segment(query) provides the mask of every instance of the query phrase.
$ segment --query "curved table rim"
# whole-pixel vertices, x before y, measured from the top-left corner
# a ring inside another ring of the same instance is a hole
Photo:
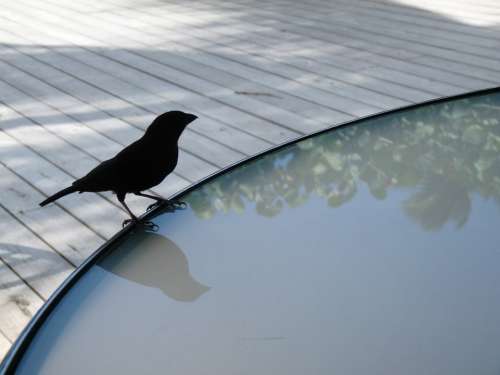
[[[14,343],[0,365],[0,375],[14,374],[18,364],[39,329],[58,303],[87,270],[91,268],[112,246],[133,229],[133,225],[127,225],[101,246],[78,267],[73,271],[36,313]],[[384,116],[443,102],[464,99],[470,97],[485,95],[496,92],[500,92],[500,86],[450,96],[445,96],[414,104],[393,109],[362,117],[336,125],[330,126],[322,130],[298,137],[266,150],[253,156],[246,158],[208,176],[173,195],[168,199],[180,199],[186,194],[217,177],[227,173],[251,161],[303,140],[337,129],[356,125],[362,121],[374,119]],[[164,207],[164,205],[160,205],[154,209],[145,213],[140,217],[140,221],[145,221]]]

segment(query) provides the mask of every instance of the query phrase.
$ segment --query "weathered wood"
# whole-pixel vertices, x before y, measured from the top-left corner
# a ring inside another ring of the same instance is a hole
[[[345,116],[339,118],[339,113],[318,111],[317,104],[336,110],[344,111],[350,115],[359,115],[372,112],[391,105],[403,105],[403,101],[365,90],[363,91],[364,96],[354,88],[328,78],[324,80],[318,81],[316,76],[283,64],[268,64],[272,61],[241,53],[232,53],[234,49],[224,49],[220,46],[203,49],[204,54],[195,54],[190,52],[187,58],[179,57],[183,51],[198,47],[192,38],[181,43],[174,43],[171,38],[156,50],[161,51],[161,57],[171,66],[188,70],[191,74],[200,74],[222,82],[230,88],[235,86],[223,78],[223,70],[229,71],[234,75],[266,86],[265,92],[275,93],[274,87],[279,88],[275,95],[279,98],[273,102],[277,105],[284,105],[283,99],[291,95],[303,98],[309,102],[309,107],[299,112],[311,116],[320,117],[329,114],[330,121],[349,119]],[[104,16],[111,21],[120,23],[120,18],[112,15],[99,15]],[[142,53],[154,59],[154,52]],[[158,35],[166,33],[164,31],[157,31]],[[207,68],[205,65],[209,65],[217,70]],[[292,101],[289,108],[297,104]],[[263,99],[272,95],[262,95]],[[169,53],[173,50],[177,54]],[[185,62],[190,59],[190,63]]]
[[[437,31],[448,30],[453,32],[493,39],[499,39],[497,34],[492,30],[479,28],[470,23],[457,21],[452,16],[455,2],[448,2],[440,14],[429,10],[429,7],[419,8],[411,5],[412,0],[388,4],[377,0],[373,1],[370,0],[366,1],[358,1],[358,5],[372,12],[377,16],[381,13],[386,14],[390,14],[410,22],[423,25]],[[472,16],[479,14],[480,4],[474,1],[475,5],[474,11],[470,12],[468,16]],[[444,4],[445,2],[441,0],[435,4]],[[498,9],[497,4],[493,4],[493,9]],[[470,2],[470,0],[465,1]]]
[[[441,59],[431,56],[423,56],[414,59],[414,61],[427,66],[434,67],[440,69],[445,69],[449,71],[462,74],[467,76],[476,78],[482,80],[493,82],[490,86],[497,85],[500,80],[500,74],[473,66],[459,62],[453,61],[444,61]]]
[[[415,12],[409,7],[403,8],[398,8],[400,4],[395,4],[388,7],[382,3],[376,3],[368,1],[359,1],[354,8],[351,3],[344,1],[337,1],[336,5],[343,8],[347,6],[349,10],[361,14],[370,16],[374,20],[385,20],[395,24],[410,28],[430,37],[435,37],[457,41],[464,43],[468,43],[472,46],[493,47],[497,46],[499,38],[495,34],[491,34],[489,30],[476,30],[473,26],[465,25],[422,9]],[[321,2],[321,6],[327,6],[329,9],[334,10],[328,2]],[[476,4],[476,11],[480,6]]]
[[[313,72],[317,75],[322,75],[359,86],[369,88],[374,91],[389,94],[393,93],[394,97],[404,98],[416,102],[428,99],[431,95],[422,93],[420,97],[418,92],[407,82],[403,85],[396,85],[369,75],[356,73],[347,69],[355,65],[352,59],[343,66],[336,63],[338,55],[332,53],[331,57],[323,62],[315,61],[318,57],[313,54],[315,50],[323,51],[327,48],[324,41],[306,40],[305,44],[294,43],[296,49],[285,54],[279,53],[284,47],[281,43],[276,47],[265,49],[265,57],[274,57],[267,65],[273,67],[277,64],[273,61],[278,61]],[[415,74],[418,76],[473,89],[487,85],[492,82],[473,80],[464,76],[443,71],[377,54],[370,54],[366,56],[360,56],[361,50],[342,45],[342,54],[356,50],[359,58],[365,58],[378,64],[388,64],[391,68]],[[274,35],[268,35],[266,45],[254,44],[255,38],[250,42],[242,40],[238,42],[232,43],[230,47],[222,47],[226,50],[242,50],[252,54],[252,56],[241,54],[241,59],[247,64],[252,64],[253,55],[262,53],[262,47],[272,47],[272,43],[276,43],[276,39],[281,40],[281,34],[275,31]],[[174,23],[178,29],[178,21],[183,18],[178,16],[174,19],[172,15],[157,13],[149,15],[148,22],[155,20],[164,27],[164,18],[170,20],[169,25]],[[210,38],[210,30],[202,30],[192,27],[180,30],[192,36]],[[218,43],[212,43],[208,52],[220,54],[221,48]],[[369,91],[354,93],[361,100],[370,100]],[[193,46],[193,38],[178,38],[185,44]],[[127,9],[118,13],[129,18],[131,10]],[[219,41],[223,32],[219,28],[215,37]],[[188,15],[184,20],[196,20],[196,16]],[[236,29],[241,28],[241,22],[231,28]],[[278,65],[280,75],[283,71],[283,65]],[[167,30],[173,31],[175,27],[167,26]],[[177,34],[169,33],[169,39]],[[345,89],[338,92],[346,95]],[[304,57],[297,57],[298,54]],[[198,48],[200,43],[198,39]]]
[[[189,108],[174,101],[165,102],[162,98],[152,94],[137,87],[129,88],[126,93],[120,92],[129,102],[123,100],[99,89],[103,84],[101,80],[102,72],[94,79],[90,79],[90,84],[79,80],[70,80],[71,76],[64,78],[64,73],[54,68],[66,69],[66,74],[72,71],[73,65],[75,73],[80,72],[81,64],[77,65],[64,57],[68,56],[86,63],[90,66],[109,72],[124,71],[122,75],[125,78],[134,73],[131,69],[113,61],[108,60],[88,51],[82,50],[77,54],[60,54],[44,48],[44,53],[56,55],[51,58],[45,58],[39,54],[31,55],[32,59],[24,64],[23,68],[35,72],[38,76],[46,78],[50,84],[67,93],[73,95],[83,101],[92,103],[103,111],[102,116],[118,116],[112,119],[116,122],[121,117],[134,124],[138,124],[142,127],[149,122],[152,117],[151,111],[160,112],[173,107],[199,113],[196,108]],[[262,150],[268,148],[271,144],[202,114],[200,120],[191,125],[189,129],[195,129],[197,133],[202,134],[213,140],[217,140],[226,145],[230,145],[249,155]],[[130,99],[135,104],[150,110],[142,113],[142,117],[137,122],[137,116],[131,118],[122,110],[131,106]],[[116,129],[106,129],[106,133],[114,136],[116,131],[116,140],[124,144],[129,143],[132,138],[128,137],[124,139],[120,135],[124,132],[123,125]],[[109,92],[109,77],[107,77],[104,87]],[[86,113],[74,113],[74,117],[83,116],[84,121]],[[40,65],[40,61],[51,64],[55,67]],[[22,63],[19,58],[15,59],[18,64]],[[57,72],[59,76],[55,77],[53,72]],[[136,131],[134,139],[139,135]],[[26,57],[31,53],[27,50]],[[99,87],[92,86],[95,82]]]
[[[0,128],[19,141],[27,145],[71,176],[73,180],[84,175],[91,169],[97,165],[99,161],[108,158],[104,155],[100,155],[100,158],[94,156],[85,149],[86,137],[93,138],[94,134],[89,135],[84,132],[85,128],[76,126],[72,120],[58,114],[59,120],[54,123],[43,126],[45,114],[54,112],[41,102],[34,101],[23,103],[16,99],[22,98],[22,93],[13,87],[0,81],[0,88],[2,89],[4,101],[13,107],[5,107],[3,111],[3,120],[0,124]],[[20,113],[28,117],[24,119],[18,117]],[[111,152],[116,151],[114,147],[110,147]],[[0,72],[3,65],[0,61]],[[112,202],[118,207],[119,205]]]
[[[279,133],[289,137],[294,134],[293,130],[286,131],[285,129],[298,127],[300,132],[318,130],[321,126],[315,122],[299,117],[289,112],[249,98],[241,99],[226,88],[209,82],[149,60],[123,49],[111,50],[101,50],[102,54],[111,58],[116,61],[128,66],[140,66],[142,71],[148,74],[142,74],[138,71],[134,71],[135,76],[126,76],[129,80],[133,79],[138,86],[151,90],[157,94],[164,96],[166,92],[164,86],[170,84],[170,88],[180,92],[180,96],[185,95],[186,91],[203,92],[199,99],[203,99],[203,102],[196,102],[198,108],[203,108],[204,104],[211,108],[216,104],[227,104],[223,107],[226,111],[230,108],[236,108],[240,110],[235,118],[255,122],[260,120],[252,114],[258,113],[261,118],[276,124],[281,128]],[[51,12],[30,10],[15,8],[25,12],[29,12],[35,16],[41,16],[48,20],[52,23],[69,30],[73,30],[84,35],[91,35],[94,40],[101,40],[105,37],[96,27],[97,20],[80,20],[83,24],[68,20],[68,16],[75,17],[73,13],[55,6],[48,6]],[[110,34],[115,37],[114,25],[112,30],[108,28],[106,35]],[[109,24],[99,22],[100,26],[110,28]],[[168,94],[172,95],[172,90],[169,90]],[[176,87],[171,87],[172,82]],[[214,99],[218,102],[213,103]]]
[[[27,227],[35,233],[73,265],[77,266],[103,243],[104,239],[56,205],[51,205],[43,209],[37,205],[46,197],[0,163],[0,200],[2,205]],[[69,227],[72,230],[64,230]]]
[[[14,341],[28,322],[44,302],[21,278],[8,267],[4,261],[0,260],[0,357],[0,361],[10,346],[10,342]],[[1,249],[4,244],[0,244]]]
[[[7,353],[10,348],[11,344],[11,343],[4,335],[0,330],[0,361],[2,360]],[[0,313],[1,315],[1,311]]]
[[[47,299],[52,293],[70,273],[74,268],[71,264],[66,261],[43,241],[15,219],[0,204],[0,233],[2,233],[2,237],[0,245],[0,258],[11,268],[43,299]]]
[[[4,72],[4,79],[12,85],[20,86],[25,89],[19,95],[33,96],[35,95],[53,106],[50,108],[41,101],[36,104],[36,109],[32,110],[25,105],[17,111],[26,114],[30,113],[32,119],[46,128],[53,133],[87,153],[102,161],[116,154],[123,146],[92,129],[88,126],[79,126],[78,122],[63,112],[69,106],[59,103],[65,101],[71,101],[71,107],[85,104],[33,77],[7,64],[0,63],[0,72]],[[207,171],[215,170],[214,166],[192,155],[180,153],[180,166],[185,166],[185,174],[196,180],[206,175]],[[52,123],[47,123],[37,116],[33,115],[33,110],[45,117],[44,111],[56,114],[57,120]],[[228,158],[233,156],[233,161],[240,159],[241,155],[228,154]],[[144,129],[153,117],[148,113],[149,121],[144,120]],[[13,103],[12,105],[19,108],[21,104]],[[190,138],[199,138],[196,134]],[[217,149],[217,144],[211,148]],[[29,86],[34,88],[28,91]]]
[[[366,104],[363,108],[360,104],[359,99],[354,101],[337,96],[333,91],[329,90],[326,85],[319,89],[309,87],[310,85],[300,85],[293,80],[283,78],[283,67],[277,72],[275,71],[271,74],[264,71],[245,66],[245,63],[236,63],[231,61],[231,59],[221,59],[216,63],[210,64],[209,58],[215,58],[206,54],[202,55],[201,60],[195,58],[199,56],[191,53],[185,58],[180,56],[179,49],[185,47],[182,45],[192,46],[189,40],[183,41],[183,44],[172,42],[168,36],[163,38],[165,47],[159,47],[155,50],[162,52],[161,59],[156,58],[157,61],[164,61],[164,63],[179,69],[184,69],[192,74],[197,74],[206,77],[210,80],[219,78],[223,79],[221,71],[228,70],[233,74],[269,87],[275,87],[280,89],[284,93],[276,95],[286,98],[288,93],[305,99],[311,102],[312,110],[314,110],[314,102],[330,108],[341,110],[352,115],[360,114],[357,110],[372,111],[376,109]],[[114,16],[113,14],[97,15],[97,16],[115,24],[119,23],[131,27],[124,22],[125,18]],[[140,51],[142,55],[155,59],[152,51]],[[203,67],[206,63],[219,69],[211,74],[207,67]],[[299,83],[306,83],[306,77],[295,74],[295,78],[304,80]],[[165,34],[165,30],[159,31],[154,32],[156,36]],[[177,46],[176,54],[172,54],[167,51],[174,49]],[[228,86],[227,81],[224,84],[231,88],[231,82]],[[149,25],[149,23],[144,23],[142,27]],[[338,114],[332,114],[333,119]],[[317,110],[319,116],[321,116],[321,112]],[[196,59],[198,63],[192,63]],[[263,99],[270,96],[262,96]],[[284,101],[282,100],[275,103]]]
[[[394,71],[390,69],[382,67],[367,68],[362,72],[381,78],[402,84],[410,85],[434,94],[440,96],[455,95],[463,92],[465,90],[459,87],[450,85],[432,80],[415,76],[411,74]]]
[[[382,46],[387,45],[387,48],[397,51],[407,49],[413,49],[422,47],[425,49],[426,46],[419,45],[415,43],[401,43],[396,39],[392,40],[384,37],[377,38],[371,37],[369,33],[365,32],[360,32],[354,29],[347,29],[336,32],[334,27],[328,27],[328,33],[326,32],[326,28],[320,29],[309,27],[301,27],[299,17],[291,16],[292,18],[296,19],[296,26],[286,24],[281,26],[288,30],[306,35],[310,38],[318,38],[325,42],[341,41],[347,35],[351,35],[351,39],[356,36],[356,42],[360,42],[357,38],[364,41],[364,47],[369,50],[375,46],[382,44]],[[443,50],[443,55],[433,54],[439,58],[449,59],[451,55],[447,51]],[[272,14],[273,18],[275,16],[282,22],[287,19],[286,16],[276,14],[268,11],[268,14]],[[456,57],[451,57],[451,60],[462,61],[460,58],[460,54],[451,51],[449,52]],[[494,68],[495,64],[491,60],[487,63]],[[264,15],[261,19],[268,20]],[[432,50],[439,52],[440,48]],[[234,7],[234,2],[229,5]],[[468,55],[463,52],[463,56]],[[474,55],[470,57],[474,60]],[[390,51],[386,51],[385,53],[390,53]]]
[[[303,13],[295,12],[290,8],[284,8],[282,13],[275,11],[263,9],[257,6],[252,15],[260,15],[263,17],[269,17],[282,23],[283,27],[287,27],[299,33],[328,41],[334,39],[336,34],[341,36],[346,35],[358,38],[364,41],[394,49],[399,48],[412,51],[419,53],[440,57],[454,61],[460,61],[465,62],[473,66],[478,66],[500,72],[500,68],[494,59],[482,57],[464,52],[455,51],[438,47],[420,42],[416,42],[387,35],[360,23],[355,28],[351,25],[341,26],[346,23],[341,20],[327,24],[317,23],[317,18],[308,14],[306,18]],[[228,6],[234,7],[238,6],[233,3]]]
[[[353,52],[356,51],[358,58],[378,64],[387,65],[397,70],[404,66],[408,66],[407,72],[413,73],[418,76],[426,77],[428,74],[432,74],[432,78],[438,80],[444,80],[448,76],[446,70],[446,64],[443,64],[443,70],[422,69],[421,65],[412,63],[412,61],[404,61],[401,55],[401,49],[398,48],[394,50],[398,55],[394,58],[388,56],[384,56],[384,51],[380,51],[377,47],[376,51],[381,53],[373,53],[367,54],[358,43],[358,40],[351,41],[347,38],[341,38],[335,35],[334,47],[339,48],[338,42],[342,48],[341,52],[344,57],[347,54],[354,57]],[[325,51],[328,47],[328,42],[324,40],[319,41],[312,38],[303,38],[301,42],[295,42],[295,50],[288,52],[286,57],[288,61],[293,60],[294,56],[298,54],[304,56],[313,61],[321,58],[314,54],[314,50],[319,51]],[[337,54],[333,53],[325,55],[325,63],[345,69],[350,69],[353,63],[335,64],[338,58]],[[443,81],[450,83],[459,84],[467,78],[457,74],[453,74],[451,80]],[[273,38],[269,34],[268,42],[273,39],[280,39],[282,33],[277,33],[275,29],[274,33],[275,37]],[[277,48],[273,48],[268,51],[266,49],[266,55],[272,54]],[[240,21],[234,28],[239,28],[241,23]],[[374,50],[374,46],[369,45],[370,50]],[[382,84],[378,83],[378,87],[383,87],[383,80]],[[189,15],[192,19],[196,17],[192,15]],[[469,85],[474,83],[471,79]],[[284,48],[281,43],[279,48]],[[354,70],[362,70],[360,69],[354,68]],[[237,47],[241,47],[240,43]]]
[[[75,179],[60,168],[22,144],[12,136],[12,132],[0,132],[0,159],[4,165],[15,172],[34,187],[47,196],[51,195],[63,187],[71,184]],[[87,225],[94,231],[105,238],[111,237],[120,227],[120,220],[126,219],[126,214],[113,203],[96,194],[89,194],[74,195],[70,198],[63,198],[56,203]],[[24,140],[43,153],[43,138],[40,136]],[[37,127],[33,126],[29,129],[32,134],[37,135]],[[57,147],[57,143],[53,140],[53,145]],[[1,126],[5,122],[0,122]],[[62,160],[57,157],[57,161]]]
[[[351,2],[346,2],[341,0],[337,0],[334,7],[321,0],[313,0],[306,3],[295,3],[286,9],[292,9],[293,14],[300,14],[321,23],[327,27],[333,22],[356,27],[361,24],[364,27],[368,26],[377,33],[384,35],[388,35],[397,39],[426,44],[437,47],[458,50],[475,55],[496,59],[500,58],[500,52],[490,48],[496,45],[493,40],[487,40],[488,46],[481,46],[482,42],[486,39],[477,37],[473,38],[462,35],[444,32],[437,34],[425,27],[405,23],[396,18],[375,17],[369,12],[364,12]],[[265,8],[272,11],[276,11],[278,7],[283,7],[283,2],[273,2],[265,5]],[[349,17],[344,16],[348,13]]]

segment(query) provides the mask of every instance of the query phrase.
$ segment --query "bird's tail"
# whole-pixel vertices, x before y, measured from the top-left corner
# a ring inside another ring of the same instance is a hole
[[[78,190],[77,189],[75,186],[71,186],[64,189],[49,197],[38,205],[42,206],[42,207],[66,195],[70,194]]]

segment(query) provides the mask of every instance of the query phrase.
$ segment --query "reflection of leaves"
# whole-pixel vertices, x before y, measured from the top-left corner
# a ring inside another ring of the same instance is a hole
[[[483,127],[477,124],[466,127],[462,134],[462,140],[465,142],[470,143],[474,145],[479,145],[483,143],[484,141],[485,133]]]
[[[342,186],[338,186],[338,188],[331,193],[328,197],[328,204],[332,207],[337,207],[351,200],[354,196],[357,190],[356,184],[351,182],[351,183],[342,184]]]
[[[450,220],[461,226],[467,221],[471,207],[470,194],[475,193],[500,203],[500,123],[498,119],[500,107],[500,94],[495,94],[431,105],[361,122],[357,125],[331,131],[284,148],[277,152],[271,153],[229,173],[222,175],[190,194],[189,202],[195,213],[202,218],[210,218],[217,212],[244,212],[246,204],[253,202],[258,213],[268,217],[277,216],[285,206],[296,207],[304,203],[313,195],[324,198],[330,207],[339,207],[353,198],[360,183],[366,184],[373,197],[382,201],[393,188],[419,189],[404,204],[404,211],[426,230],[438,230]]]

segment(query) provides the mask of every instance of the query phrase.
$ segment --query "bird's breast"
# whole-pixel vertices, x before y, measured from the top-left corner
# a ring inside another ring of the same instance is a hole
[[[163,181],[175,168],[179,157],[176,149],[175,152],[171,151],[166,153],[156,152],[154,154],[150,154],[143,158],[140,163],[139,171],[136,175],[137,177],[135,181],[131,181],[131,186],[129,191],[141,191],[157,185]]]

